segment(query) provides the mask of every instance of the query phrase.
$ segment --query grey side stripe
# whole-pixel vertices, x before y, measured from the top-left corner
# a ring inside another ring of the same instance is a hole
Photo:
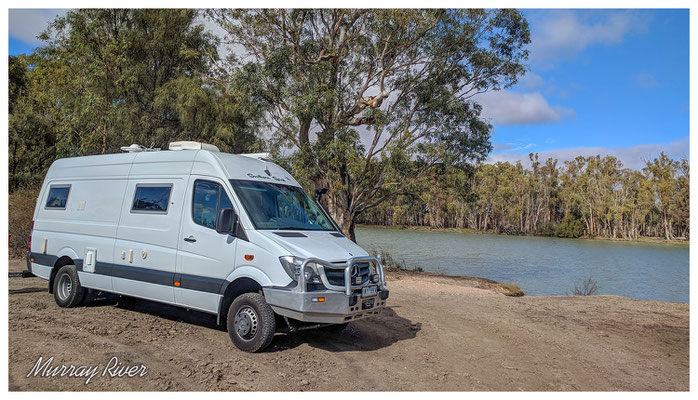
[[[167,286],[173,286],[175,281],[181,282],[179,288],[211,293],[220,293],[221,289],[227,281],[223,279],[186,274],[182,274],[127,265],[97,262],[94,273],[109,276]],[[34,258],[35,263],[48,266],[53,266],[59,257],[38,253],[31,253],[30,257]],[[83,271],[83,259],[75,259],[74,263],[78,271]]]

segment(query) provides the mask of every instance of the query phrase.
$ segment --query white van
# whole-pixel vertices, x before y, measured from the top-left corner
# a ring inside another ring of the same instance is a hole
[[[219,152],[215,146],[193,142],[174,142],[167,151],[147,151],[137,146],[124,148],[128,153],[59,159],[52,164],[43,183],[36,205],[27,263],[30,273],[49,281],[49,289],[60,307],[74,307],[82,302],[87,290],[106,292],[146,299],[215,314],[220,324],[227,324],[229,335],[236,346],[245,351],[260,351],[271,343],[278,323],[288,327],[290,331],[348,322],[375,314],[385,306],[388,294],[381,262],[344,236],[317,199],[313,201],[287,171],[257,155],[234,155]]]

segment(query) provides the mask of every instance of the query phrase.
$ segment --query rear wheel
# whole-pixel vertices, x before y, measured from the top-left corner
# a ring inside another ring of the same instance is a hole
[[[82,303],[84,299],[86,291],[80,284],[76,269],[74,265],[65,265],[59,269],[54,279],[54,285],[53,289],[55,302],[61,307],[74,307]]]
[[[237,297],[230,306],[227,316],[227,326],[229,335],[235,346],[244,351],[249,352],[257,352],[262,350],[268,346],[273,339],[276,327],[275,314],[262,295],[258,293],[246,293]]]

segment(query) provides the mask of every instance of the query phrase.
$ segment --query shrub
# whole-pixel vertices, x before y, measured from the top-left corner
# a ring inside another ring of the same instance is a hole
[[[588,296],[596,294],[599,289],[599,287],[596,281],[590,277],[588,277],[580,282],[576,283],[573,291],[573,296]]]
[[[584,226],[581,220],[568,215],[554,230],[555,236],[565,238],[577,238],[581,236],[584,232]]]
[[[383,265],[400,269],[404,269],[404,259],[402,264],[395,259],[390,251],[384,248],[376,247],[374,246],[369,249],[369,255],[376,257],[381,256],[381,261]]]
[[[39,189],[21,189],[10,194],[8,203],[9,213],[8,226],[9,224],[9,255],[12,257],[19,257],[24,255],[28,248],[33,215],[36,199],[38,197]]]
[[[506,296],[515,297],[519,297],[524,296],[524,292],[519,288],[517,284],[514,284],[500,283],[500,288],[501,286]]]

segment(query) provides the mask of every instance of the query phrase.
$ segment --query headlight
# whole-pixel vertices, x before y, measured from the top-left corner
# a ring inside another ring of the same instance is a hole
[[[300,268],[303,263],[305,259],[297,257],[291,256],[283,256],[278,258],[279,259],[284,269],[287,273],[293,280],[297,281],[300,274]],[[305,273],[305,281],[309,283],[321,283],[319,275],[314,264],[310,263],[306,266]]]

